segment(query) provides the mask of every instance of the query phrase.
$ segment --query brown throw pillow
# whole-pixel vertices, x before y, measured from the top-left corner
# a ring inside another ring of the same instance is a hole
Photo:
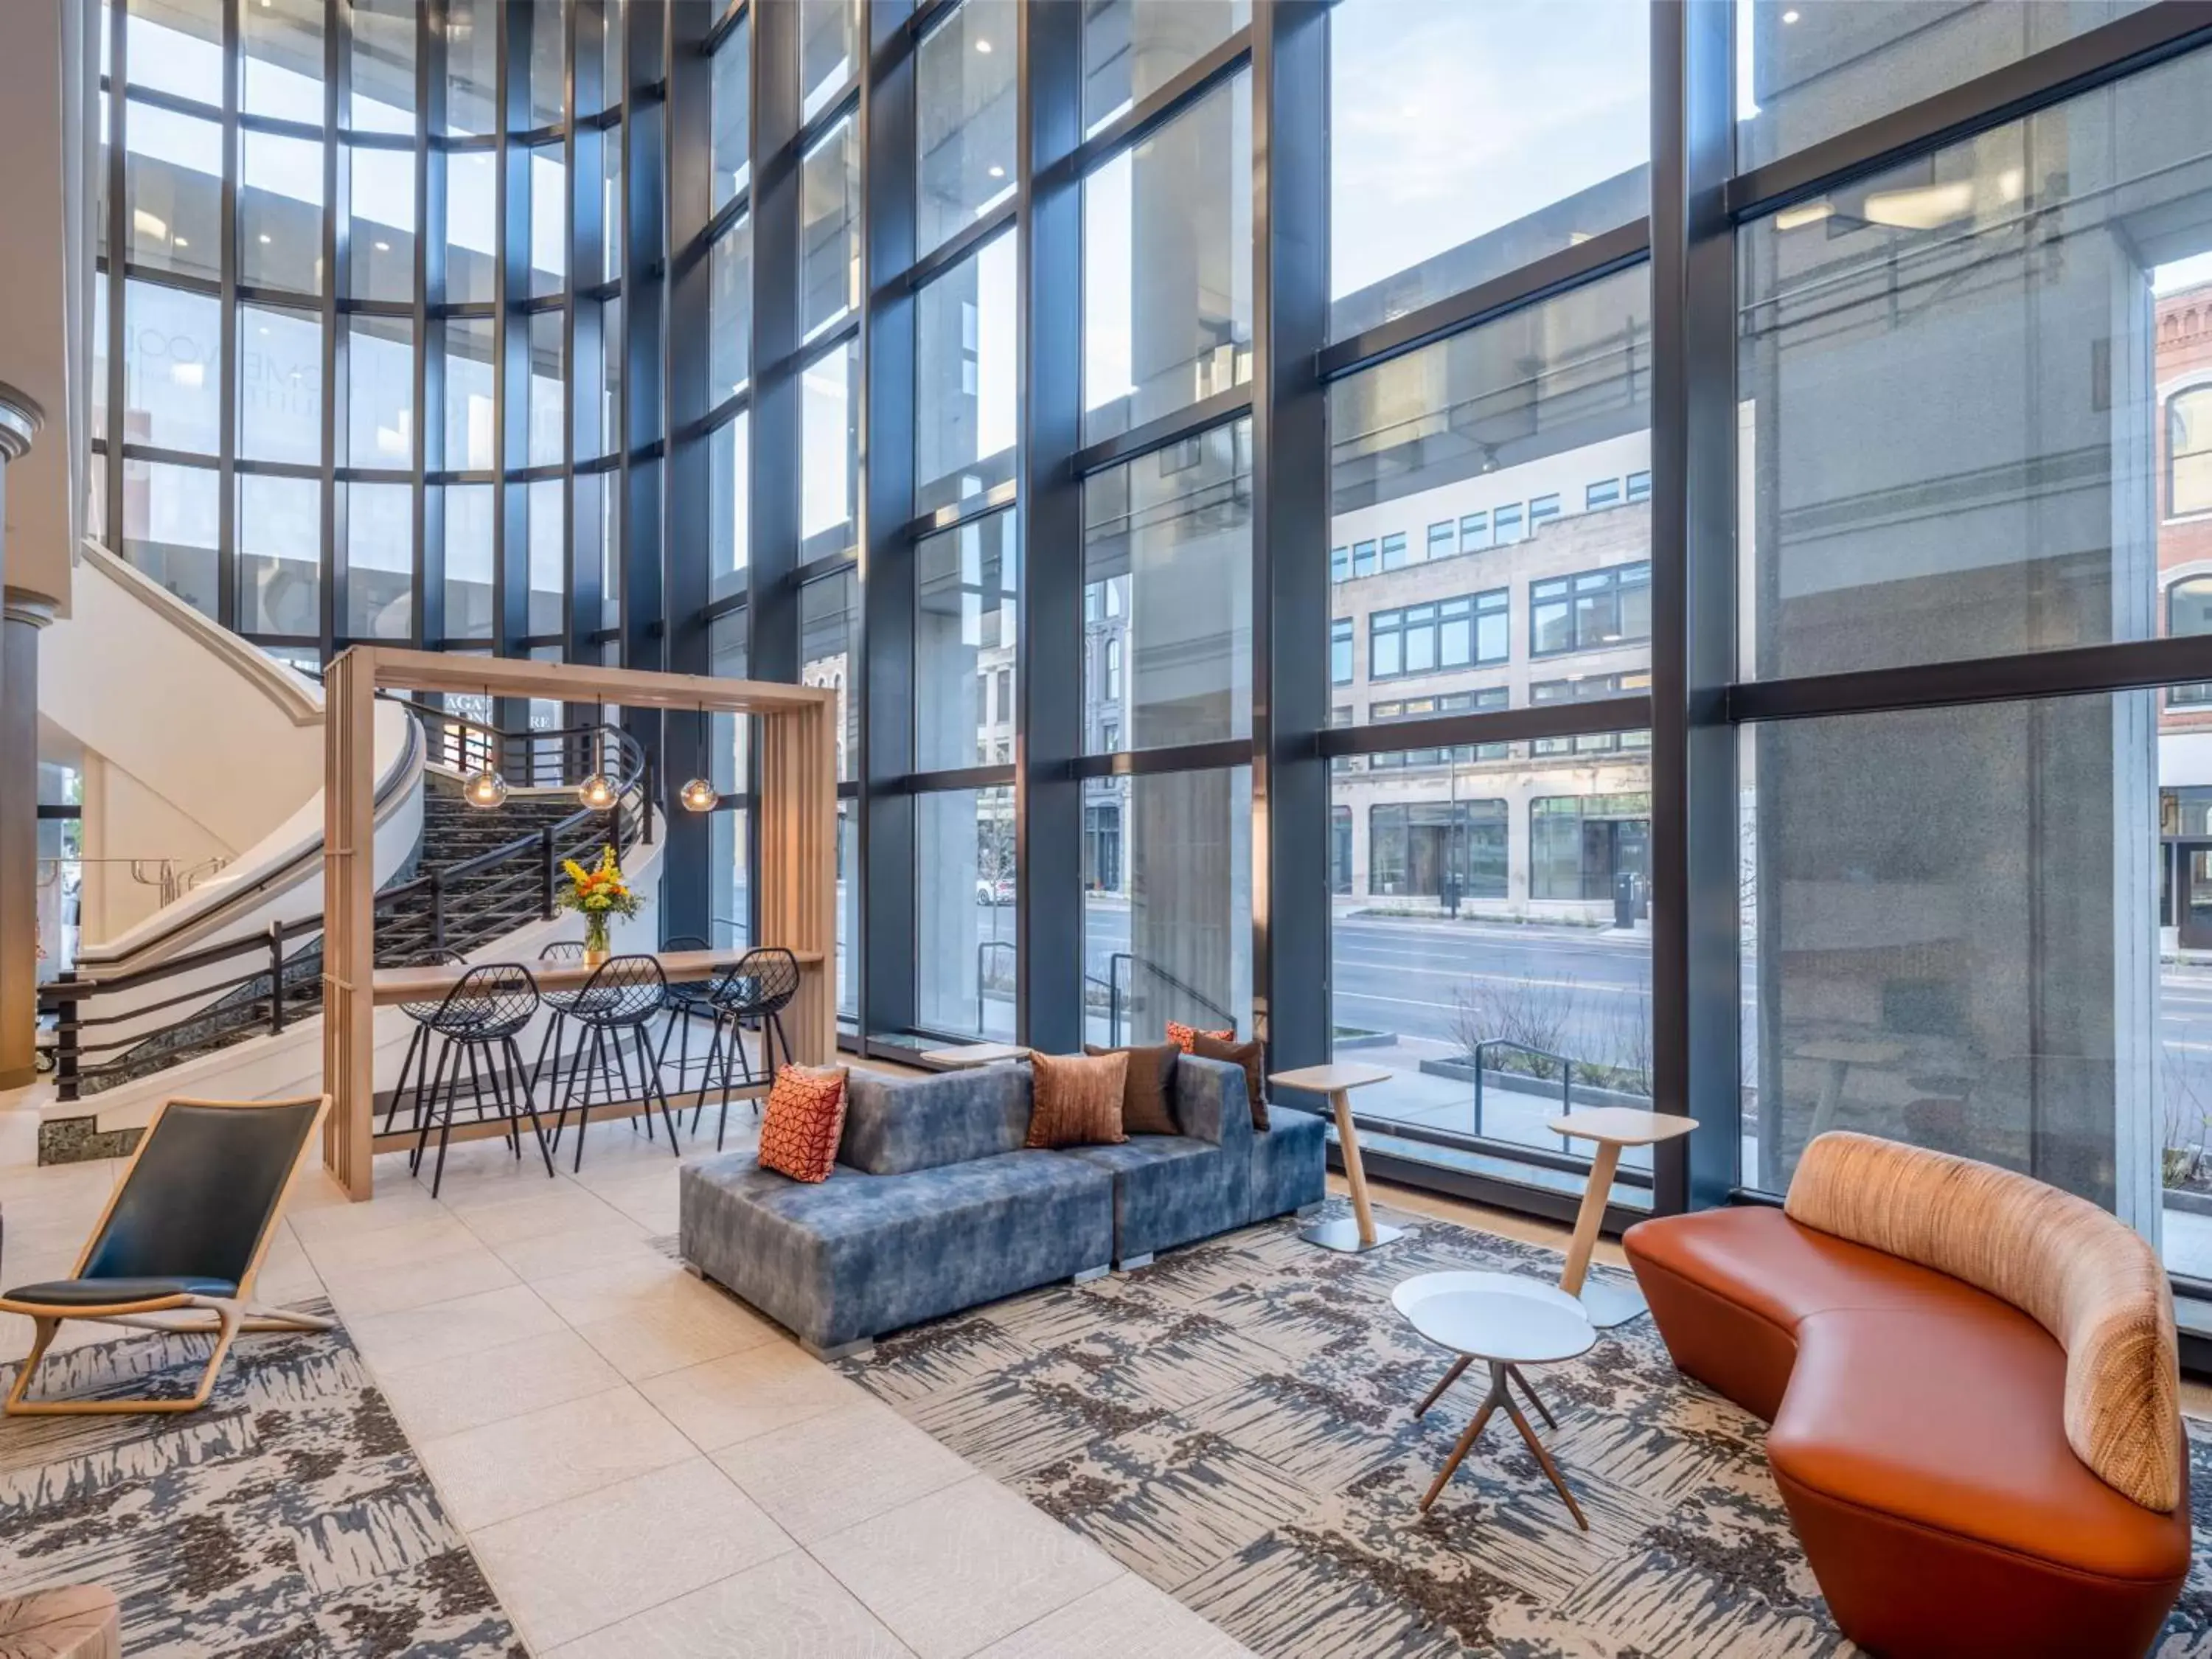
[[[1182,1051],[1174,1042],[1152,1047],[1141,1046],[1115,1049],[1085,1044],[1085,1054],[1093,1057],[1117,1054],[1127,1056],[1127,1067],[1122,1103],[1122,1127],[1126,1134],[1180,1134],[1169,1103],[1176,1063]]]
[[[1124,1142],[1121,1108],[1129,1057],[1124,1053],[1092,1057],[1032,1054],[1033,1107],[1026,1146],[1037,1149]]]
[[[1192,1052],[1201,1057],[1238,1064],[1246,1075],[1249,1105],[1255,1130],[1264,1133],[1270,1128],[1263,1088],[1263,1043],[1257,1039],[1241,1044],[1221,1039],[1208,1032],[1197,1032]]]

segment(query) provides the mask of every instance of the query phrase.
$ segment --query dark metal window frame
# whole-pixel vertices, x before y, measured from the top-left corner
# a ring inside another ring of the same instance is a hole
[[[220,109],[130,87],[123,5],[111,9],[109,134],[106,525],[121,541],[124,459],[172,459],[218,472],[224,621],[236,622],[235,478],[258,474],[322,478],[323,653],[345,642],[343,483],[410,481],[416,490],[416,642],[443,643],[444,486],[495,488],[495,650],[527,649],[525,486],[535,478],[618,490],[620,621],[601,616],[596,561],[574,561],[566,648],[617,647],[632,666],[705,667],[712,624],[739,616],[752,674],[797,678],[801,583],[848,568],[863,573],[849,682],[861,714],[854,780],[860,928],[851,942],[860,1044],[913,1029],[915,797],[939,789],[1013,787],[1019,904],[1017,1020],[1022,1041],[1069,1049],[1082,1034],[1082,788],[1085,779],[1249,766],[1255,848],[1252,962],[1255,1023],[1279,1069],[1328,1057],[1329,959],[1330,768],[1368,755],[1650,732],[1654,1078],[1658,1099],[1701,1124],[1657,1157],[1652,1202],[1664,1211],[1740,1196],[1736,738],[1744,722],[2212,682],[2212,635],[2160,638],[1998,659],[1747,684],[1736,675],[1735,240],[1737,226],[2212,43],[2204,8],[2166,0],[1757,168],[1735,171],[1731,7],[1659,0],[1651,7],[1651,199],[1646,216],[1343,339],[1328,338],[1326,0],[1254,0],[1251,22],[1091,137],[1082,132],[1082,7],[1024,6],[1015,44],[1018,149],[1013,199],[922,257],[915,250],[915,47],[958,0],[873,0],[851,82],[803,119],[797,5],[624,6],[626,87],[568,99],[605,108],[550,128],[529,125],[528,0],[479,12],[501,18],[498,133],[445,133],[447,0],[425,0],[417,25],[414,135],[349,134],[340,124],[351,43],[343,0],[325,0],[325,122],[319,131],[240,112],[239,0],[223,0],[225,91]],[[1650,689],[1610,699],[1331,726],[1328,386],[1341,380],[1638,265],[1653,284]],[[1081,547],[1083,478],[1236,420],[1252,422],[1253,730],[1249,738],[1164,750],[1086,756],[1079,677],[1055,672],[1083,637],[1081,559],[1032,553]],[[1082,441],[1082,179],[1245,72],[1252,80],[1253,371],[1250,381],[1099,443]],[[1011,507],[1024,553],[1012,764],[923,772],[912,766],[915,542]],[[928,514],[913,511],[914,294],[1011,228],[1017,238],[1019,422],[1013,481]],[[222,276],[213,283],[128,267],[123,119],[132,100],[218,119],[223,128]],[[123,441],[124,287],[140,279],[218,298],[222,308],[220,453],[185,457]],[[257,300],[320,307],[325,362],[321,465],[296,470],[237,455],[236,307]],[[267,295],[237,282],[237,139],[246,130],[313,137],[325,147],[325,293]],[[810,563],[800,551],[799,377],[804,362],[851,341],[860,351],[861,471],[855,548]],[[848,118],[861,143],[860,313],[803,345],[799,336],[799,157]],[[344,315],[411,316],[416,357],[415,451],[405,471],[342,466]],[[346,295],[344,147],[405,149],[416,153],[416,278],[411,307]],[[447,302],[442,152],[499,157],[501,293],[494,305]],[[489,318],[495,325],[495,465],[486,473],[446,466],[442,342],[448,320]],[[751,379],[742,392],[708,404],[708,247],[742,215],[753,222]],[[705,562],[710,444],[747,412],[752,547],[744,592],[710,599]],[[710,203],[711,60],[741,18],[750,20],[750,179],[719,209]],[[586,311],[623,298],[621,442],[586,459],[575,441]],[[527,155],[557,143],[568,166],[568,268],[560,296],[527,295]],[[558,468],[526,466],[527,318],[562,312],[569,435]],[[625,219],[614,278],[579,284],[603,269],[577,158],[604,134],[623,139]],[[677,823],[666,850],[671,914],[705,904],[704,827]],[[683,716],[629,715],[649,743],[690,744]],[[574,0],[569,73],[597,61],[575,47],[603,0]],[[1549,1168],[1577,1160],[1470,1143]],[[1558,1195],[1540,1184],[1513,1196],[1544,1210]]]

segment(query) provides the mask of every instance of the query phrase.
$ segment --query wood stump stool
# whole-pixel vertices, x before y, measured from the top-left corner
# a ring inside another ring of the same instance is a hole
[[[122,1659],[118,1605],[113,1593],[98,1586],[79,1585],[0,1599],[0,1659]]]

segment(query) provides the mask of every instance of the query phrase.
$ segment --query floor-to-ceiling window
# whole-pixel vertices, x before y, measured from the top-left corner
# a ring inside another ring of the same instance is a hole
[[[2027,1167],[2116,1208],[2209,1281],[2212,991],[2212,52],[2172,6],[1395,0],[1105,0],[1024,7],[1010,0],[110,1],[95,401],[101,522],[123,555],[211,617],[301,661],[370,639],[805,681],[839,691],[838,1008],[849,1042],[895,1052],[962,1037],[1146,1042],[1170,1018],[1261,1032],[1277,1068],[1337,1054],[1389,1073],[1356,1102],[1394,1174],[1555,1206],[1583,1166],[1543,1125],[1562,1103],[1656,1103],[1707,1125],[1683,1152],[1630,1168],[1614,1197],[1631,1206],[1774,1194],[1817,1128],[1851,1126]],[[715,810],[671,830],[672,931],[756,942],[749,733],[677,712],[633,720],[668,784],[708,780]]]

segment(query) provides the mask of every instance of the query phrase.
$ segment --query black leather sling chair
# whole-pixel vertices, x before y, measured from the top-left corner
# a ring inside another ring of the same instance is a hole
[[[186,1412],[204,1405],[234,1340],[240,1332],[327,1330],[335,1322],[317,1316],[261,1306],[252,1300],[252,1284],[274,1233],[295,1165],[331,1102],[325,1097],[263,1102],[168,1101],[156,1112],[69,1279],[22,1286],[0,1296],[0,1310],[33,1319],[35,1340],[4,1400],[9,1415],[64,1415]],[[216,1337],[205,1372],[190,1398],[27,1400],[28,1387],[62,1322],[71,1318]]]

